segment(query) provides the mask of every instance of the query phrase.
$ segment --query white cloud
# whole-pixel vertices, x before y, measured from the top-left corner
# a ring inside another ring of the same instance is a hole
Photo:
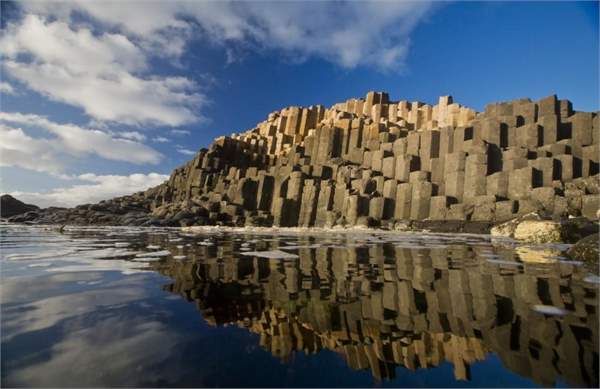
[[[178,152],[184,155],[189,156],[194,156],[197,152],[183,147],[181,146],[177,146],[176,149]]]
[[[97,2],[79,1],[65,3],[58,6],[54,3],[40,2],[28,3],[28,7],[36,12],[50,13],[64,17],[74,9],[85,12],[106,26],[117,27],[126,34],[137,37],[149,47],[164,47],[158,52],[178,56],[184,53],[186,40],[200,36],[214,43],[226,46],[227,61],[233,60],[231,45],[280,50],[295,60],[302,60],[308,57],[317,57],[347,68],[364,65],[388,70],[402,67],[406,58],[410,34],[417,24],[423,20],[432,9],[430,1],[360,2],[334,2],[330,1],[312,2],[277,2],[187,1],[145,2],[141,13],[139,2],[109,1]],[[202,34],[195,34],[195,26],[200,26]]]
[[[189,130],[173,129],[169,131],[171,134],[179,136],[190,135],[191,133]]]
[[[0,41],[0,50],[4,58],[3,67],[8,74],[38,92],[53,100],[80,107],[91,117],[97,120],[116,122],[132,125],[159,124],[174,126],[197,121],[201,119],[196,112],[206,101],[205,97],[197,91],[199,86],[192,80],[184,77],[148,75],[147,54],[125,35],[116,33],[95,34],[87,27],[75,28],[63,21],[49,21],[38,15],[28,14],[20,24],[9,25]]]
[[[157,136],[152,139],[152,141],[158,143],[167,143],[171,141],[168,138],[160,136]]]
[[[88,173],[73,177],[77,180],[82,181],[86,183],[72,185],[67,187],[57,188],[44,193],[34,192],[21,192],[17,191],[9,193],[22,201],[40,206],[40,207],[59,206],[71,207],[79,204],[90,203],[94,203],[119,196],[131,194],[135,192],[145,190],[160,184],[169,178],[167,175],[162,175],[157,173],[122,175],[99,175]]]
[[[0,166],[17,166],[32,170],[51,173],[58,173],[63,171],[64,167],[59,157],[58,150],[59,144],[56,140],[48,139],[35,139],[27,135],[20,129],[10,128],[0,123]]]
[[[120,132],[113,134],[121,138],[133,140],[135,141],[142,142],[146,140],[146,136],[143,134],[139,132],[135,131],[123,131],[125,132]]]
[[[71,124],[61,124],[53,122],[42,116],[28,114],[0,112],[0,166],[17,166],[38,171],[58,174],[65,171],[65,156],[80,157],[87,155],[95,155],[108,160],[122,161],[138,164],[157,163],[164,157],[159,152],[141,143],[128,139],[116,138],[110,133],[98,130],[88,129]],[[38,128],[48,133],[51,137],[42,137],[34,138],[22,129],[13,127],[15,125]]]
[[[16,92],[11,84],[6,82],[0,82],[0,94],[14,95],[17,93]]]

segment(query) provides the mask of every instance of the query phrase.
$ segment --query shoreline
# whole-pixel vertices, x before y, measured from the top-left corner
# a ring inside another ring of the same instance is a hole
[[[461,221],[441,223],[436,221],[430,224],[426,221],[409,221],[401,228],[386,229],[377,227],[353,226],[312,227],[246,226],[208,225],[182,226],[151,226],[88,224],[34,223],[17,223],[4,220],[0,222],[0,226],[17,226],[47,228],[64,228],[64,230],[105,228],[122,229],[161,230],[178,231],[190,233],[199,232],[221,232],[244,233],[254,233],[265,234],[271,232],[299,234],[342,233],[381,234],[416,233],[421,233],[451,235],[455,234],[464,235],[492,236],[490,232],[492,223],[468,222]]]

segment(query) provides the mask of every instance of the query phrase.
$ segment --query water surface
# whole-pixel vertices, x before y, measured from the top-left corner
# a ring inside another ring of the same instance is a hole
[[[562,257],[563,246],[524,246],[476,235],[331,233],[247,233],[215,230],[193,235],[170,229],[95,228],[57,229],[0,225],[1,263],[1,386],[119,386],[326,387],[330,386],[463,387],[598,386],[598,278],[581,264]]]

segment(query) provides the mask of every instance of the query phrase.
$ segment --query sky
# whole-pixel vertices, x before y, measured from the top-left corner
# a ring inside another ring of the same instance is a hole
[[[482,2],[328,1],[314,2],[106,1],[81,1],[61,2],[2,2],[0,40],[0,191],[40,206],[73,206],[127,194],[161,184],[173,169],[191,159],[198,149],[208,146],[215,137],[248,130],[272,112],[288,106],[329,105],[355,97],[364,97],[369,90],[387,91],[391,99],[436,103],[440,95],[453,95],[454,101],[481,111],[489,103],[525,97],[537,99],[554,94],[572,101],[576,110],[599,111],[599,2]]]

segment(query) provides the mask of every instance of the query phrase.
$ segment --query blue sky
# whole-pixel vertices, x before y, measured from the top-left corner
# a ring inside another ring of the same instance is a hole
[[[598,110],[598,2],[387,2],[315,3],[107,2],[72,2],[60,3],[2,3],[3,18],[0,45],[2,60],[0,135],[1,190],[40,205],[72,205],[111,197],[155,185],[217,136],[247,130],[270,113],[290,105],[331,104],[375,90],[388,91],[392,99],[434,103],[440,95],[451,94],[457,102],[482,111],[486,103],[525,97],[536,99],[552,94],[571,100],[577,110]]]

